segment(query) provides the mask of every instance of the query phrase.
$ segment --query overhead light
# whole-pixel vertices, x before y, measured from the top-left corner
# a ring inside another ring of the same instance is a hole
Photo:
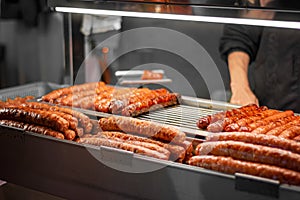
[[[82,14],[103,15],[111,15],[115,16],[134,17],[144,18],[167,19],[173,20],[190,21],[208,22],[215,23],[232,24],[249,25],[269,27],[286,28],[296,29],[300,29],[300,22],[288,21],[267,20],[257,19],[238,18],[218,17],[209,16],[187,15],[177,14],[155,13],[144,12],[122,11],[112,10],[90,9],[83,8],[63,7],[56,7],[55,10],[59,12],[76,13]]]

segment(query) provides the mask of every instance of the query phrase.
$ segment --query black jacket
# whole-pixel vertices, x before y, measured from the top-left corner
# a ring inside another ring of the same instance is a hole
[[[240,50],[248,53],[254,68],[253,70],[254,87],[253,89],[255,94],[259,100],[260,105],[265,105],[269,107],[282,110],[291,109],[300,114],[300,30],[293,29],[258,27],[252,26],[226,25],[224,29],[224,34],[220,42],[220,50],[221,56],[225,61],[229,52]]]

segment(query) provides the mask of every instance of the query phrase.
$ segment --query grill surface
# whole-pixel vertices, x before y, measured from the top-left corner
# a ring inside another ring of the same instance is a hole
[[[188,134],[204,136],[208,135],[206,131],[201,131],[196,125],[197,120],[201,117],[202,117],[213,114],[217,112],[221,112],[219,110],[215,110],[204,108],[195,107],[184,105],[176,105],[178,106],[174,106],[155,111],[145,114],[142,115],[137,118],[156,122],[179,127]]]
[[[201,117],[213,114],[222,110],[233,108],[232,106],[222,102],[218,102],[202,99],[187,97],[184,96],[182,105],[173,106],[154,111],[138,116],[139,120],[140,119],[148,120],[178,127],[187,134],[191,137],[197,136],[204,137],[209,133],[198,129],[196,125],[197,120]],[[8,98],[14,98],[17,96],[23,97],[29,95],[39,97],[55,89],[61,88],[65,86],[50,83],[39,82],[0,90],[0,100],[5,100]],[[82,112],[89,115],[91,118],[102,117],[107,117],[111,115],[106,113],[97,112],[78,108],[72,108]]]
[[[175,106],[155,111],[142,115],[137,118],[142,119],[149,120],[153,121],[160,122],[171,125],[188,128],[195,129],[199,129],[196,127],[196,123],[199,118],[202,117],[216,113],[218,111],[201,108],[197,108],[189,106],[181,105],[177,106]]]

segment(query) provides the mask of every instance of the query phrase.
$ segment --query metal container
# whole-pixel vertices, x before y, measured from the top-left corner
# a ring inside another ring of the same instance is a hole
[[[4,126],[0,126],[0,179],[43,192],[70,199],[194,199],[255,199],[260,200],[283,199],[300,199],[300,187],[284,185],[280,185],[277,181],[241,174],[229,175],[170,161],[164,161],[131,153],[126,151],[105,147],[79,144],[73,141],[61,140],[51,137],[28,132],[14,128]],[[47,91],[51,86],[60,87],[59,85],[53,85],[46,83],[38,83],[26,86],[17,87],[0,91],[1,99],[17,96],[28,95],[24,88],[30,88],[34,91]],[[44,95],[37,92],[37,96]],[[183,105],[184,109],[189,106]]]

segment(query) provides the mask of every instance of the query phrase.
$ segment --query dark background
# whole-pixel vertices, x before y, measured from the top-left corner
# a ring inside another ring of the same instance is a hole
[[[64,76],[69,73],[65,69],[64,35],[66,26],[66,21],[61,13],[43,12],[37,15],[37,23],[29,24],[22,19],[16,19],[12,18],[6,19],[0,19],[0,41],[1,49],[0,54],[1,62],[1,76],[0,87],[3,88],[38,81],[42,81],[60,83],[64,83]],[[229,79],[226,64],[220,59],[218,51],[219,38],[222,34],[223,25],[219,24],[165,20],[152,19],[130,18],[124,17],[122,21],[122,31],[142,27],[162,27],[172,29],[183,33],[194,39],[205,48],[218,67],[222,76],[225,86],[228,87]],[[129,53],[118,59],[116,68],[122,70],[127,70],[139,65],[150,63],[160,63],[173,68],[180,72],[190,82],[198,97],[209,98],[210,96],[203,80],[201,76],[185,59],[168,52],[150,49],[146,49]],[[81,65],[84,59],[84,47],[83,36],[80,31],[82,20],[82,15],[72,15],[74,68],[75,75],[77,70]],[[210,86],[216,90],[221,89]]]

